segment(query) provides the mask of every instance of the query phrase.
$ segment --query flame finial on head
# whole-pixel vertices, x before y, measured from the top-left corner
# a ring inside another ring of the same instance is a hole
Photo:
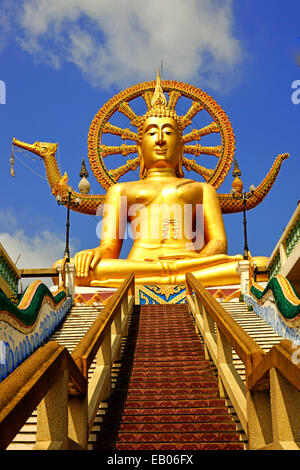
[[[138,127],[139,132],[139,136],[141,139],[143,123],[146,119],[150,117],[171,117],[177,121],[178,126],[179,128],[181,124],[180,119],[177,115],[175,109],[168,106],[168,102],[162,87],[159,73],[159,69],[157,69],[157,78],[155,88],[150,104],[148,111],[143,115]]]
[[[158,107],[167,106],[167,101],[162,89],[161,84],[159,72],[159,69],[157,69],[157,76],[156,85],[153,97],[151,101],[151,106],[154,107]]]

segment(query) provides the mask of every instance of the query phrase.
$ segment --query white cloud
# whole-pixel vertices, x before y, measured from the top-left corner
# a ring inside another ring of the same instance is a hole
[[[11,28],[12,19],[14,16],[12,7],[11,2],[8,1],[10,0],[2,0],[0,7],[0,53],[2,50],[7,45],[8,39],[6,38],[8,38]]]
[[[220,86],[221,80],[234,72],[241,59],[241,46],[233,32],[233,15],[232,0],[151,0],[84,0],[50,0],[25,0],[18,16],[23,33],[19,40],[22,47],[38,60],[45,61],[57,69],[66,62],[73,62],[95,86],[108,87],[114,84],[120,86],[147,80],[152,80],[155,76],[155,71],[162,59],[164,66],[164,78],[186,81],[198,80],[196,83]]]
[[[21,255],[17,264],[17,268],[44,268],[51,267],[54,261],[63,257],[65,245],[63,237],[57,234],[54,234],[49,231],[44,231],[31,237],[25,234],[24,229],[18,229],[12,233],[4,232],[0,234],[0,242],[3,246],[13,261],[15,263],[19,255]]]
[[[65,239],[64,234],[59,234],[44,230],[31,236],[22,229],[17,227],[17,222],[13,214],[9,211],[2,210],[0,213],[0,225],[1,229],[0,236],[0,242],[12,260],[16,264],[18,268],[48,268],[52,266],[55,261],[63,257],[65,248]],[[72,253],[77,251],[77,241],[71,240],[70,245],[70,250]],[[34,279],[23,278],[22,282],[23,288]],[[50,278],[43,278],[42,280],[46,285],[51,286],[52,282]],[[11,225],[8,231],[3,222],[6,220]]]
[[[18,222],[16,218],[13,213],[9,210],[2,209],[1,211],[0,209],[0,227],[1,231],[7,230],[10,232],[16,229],[18,225]]]

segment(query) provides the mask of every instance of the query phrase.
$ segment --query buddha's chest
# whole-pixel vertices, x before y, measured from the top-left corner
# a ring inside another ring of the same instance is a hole
[[[138,205],[148,207],[152,205],[167,205],[169,206],[176,205],[180,206],[202,204],[202,191],[200,191],[196,185],[185,183],[169,184],[158,182],[153,182],[150,184],[148,183],[130,188],[127,194],[127,200],[128,206]]]

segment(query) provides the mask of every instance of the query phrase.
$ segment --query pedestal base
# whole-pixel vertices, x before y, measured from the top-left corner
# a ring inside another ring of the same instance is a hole
[[[138,305],[163,304],[177,304],[186,303],[186,289],[185,285],[178,285],[176,286],[172,285],[160,286],[150,285],[140,286],[138,284],[135,288],[135,304]],[[209,288],[210,287],[205,288],[219,301],[239,301],[240,293],[240,285],[232,285],[230,286],[225,286]]]

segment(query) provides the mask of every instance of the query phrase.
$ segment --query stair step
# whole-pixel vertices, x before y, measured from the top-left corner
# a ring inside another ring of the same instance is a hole
[[[162,423],[143,423],[139,424],[135,423],[123,423],[123,422],[115,424],[110,423],[106,428],[106,432],[129,433],[170,433],[185,432],[183,433],[198,432],[223,432],[236,431],[236,423],[232,421],[225,422],[219,421],[221,422],[196,422],[172,423],[168,422]],[[100,430],[101,426],[99,426]]]
[[[196,400],[206,398],[218,398],[218,387],[209,389],[197,389],[197,391],[193,391],[185,390],[181,389],[169,392],[165,390],[161,391],[154,391],[152,390],[148,393],[136,391],[129,392],[125,391],[124,394],[127,398],[122,398],[122,392],[118,389],[114,389],[114,391],[117,391],[118,398],[117,399],[121,401],[125,399],[124,403],[132,401],[159,401],[164,400],[167,396],[169,401],[180,400]]]
[[[235,451],[240,450],[244,450],[244,444],[238,442],[234,443],[230,442],[226,443],[218,442],[220,443],[192,443],[188,442],[184,443],[176,443],[172,442],[168,443],[137,443],[131,444],[125,443],[117,443],[115,446],[111,445],[108,447],[104,446],[104,450],[110,450],[114,449],[119,451],[130,450],[152,450],[167,451],[171,450],[176,451],[213,450],[221,451],[226,450],[230,450]],[[90,449],[94,448],[90,445]]]
[[[202,388],[203,384],[200,382],[188,382],[185,380],[180,381],[176,380],[174,381],[166,380],[165,382],[159,381],[143,382],[145,381],[134,382],[130,381],[130,384],[127,389],[129,392],[134,390],[139,391],[144,390],[144,393],[146,393],[146,390],[152,391],[153,390],[161,390],[162,394],[164,390],[169,391],[172,384],[172,390],[180,390],[185,389],[189,386],[189,389],[195,389]],[[115,385],[115,389],[121,388],[121,384],[118,380]],[[215,378],[212,374],[206,378],[206,380]],[[215,385],[215,382],[210,383]],[[206,382],[207,384],[210,382]]]
[[[123,417],[119,414],[111,414],[109,421],[110,425],[117,424],[142,424],[140,425],[149,424],[159,424],[164,423],[171,424],[206,423],[233,422],[235,421],[233,415],[229,413],[225,407],[223,408],[216,408],[211,410],[210,414],[203,412],[202,415],[200,411],[196,414],[163,414],[157,415],[153,414],[135,415],[124,414]],[[95,420],[95,424],[100,424],[105,421],[105,417],[100,416]]]
[[[143,408],[135,407],[127,408],[119,407],[115,406],[110,412],[109,417],[120,416],[120,413],[123,413],[123,416],[131,415],[140,416],[154,416],[152,415],[160,416],[165,415],[163,416],[179,415],[183,414],[188,415],[200,415],[221,414],[228,413],[228,409],[225,405],[225,401],[220,399],[218,403],[215,400],[205,404],[210,406],[199,407],[195,404],[191,406],[185,408],[176,406],[177,407],[153,408],[155,407]]]
[[[135,430],[131,431],[127,430],[121,431],[123,430],[111,431],[107,430],[101,434],[103,441],[111,440],[112,440],[112,434],[114,435],[116,440],[120,442],[164,442],[168,441],[179,442],[196,442],[203,441],[205,442],[240,441],[240,435],[238,432],[234,432],[229,428],[228,430],[221,428],[220,430],[218,425],[214,423],[211,423],[207,426],[211,429],[201,430],[193,429],[190,424],[190,430],[182,430],[178,432],[165,430],[163,431],[154,431],[150,430],[139,431]]]
[[[151,443],[152,445],[165,443],[180,444],[188,443],[189,444],[196,443],[197,445],[201,444],[203,445],[209,443],[233,443],[242,445],[239,433],[228,432],[224,431],[220,432],[216,431],[199,432],[196,431],[192,432],[171,432],[157,433],[149,432],[140,433],[136,432],[132,433],[126,432],[111,433],[107,432],[103,435],[102,442],[97,445],[95,442],[95,450],[114,448],[118,448],[119,444],[125,443],[128,444],[139,444]],[[111,442],[116,441],[116,446],[113,446]],[[186,449],[185,445],[182,449]],[[133,449],[137,448],[135,445]]]
[[[118,399],[114,400],[109,404],[117,409],[121,406],[124,408],[137,408],[141,410],[149,408],[158,410],[164,408],[180,408],[184,409],[195,408],[203,408],[216,407],[224,405],[223,399],[213,398],[194,399],[188,400],[183,398],[179,398],[175,400],[151,400],[137,399],[127,400],[121,405]]]

